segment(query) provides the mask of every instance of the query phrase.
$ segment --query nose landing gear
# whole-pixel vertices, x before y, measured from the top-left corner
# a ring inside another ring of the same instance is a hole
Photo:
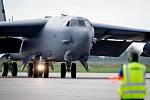
[[[49,64],[47,63],[43,64],[45,65],[44,76],[44,78],[48,78],[49,76]]]
[[[35,57],[32,61],[33,62],[28,63],[28,70],[27,74],[28,72],[28,77],[32,77],[36,78],[41,77],[48,78],[49,76],[49,67],[50,63],[49,65],[48,61],[42,59],[42,57],[41,56],[37,57],[39,56]]]
[[[28,77],[32,77],[33,75],[33,63],[29,63],[27,68],[29,69],[27,69]]]

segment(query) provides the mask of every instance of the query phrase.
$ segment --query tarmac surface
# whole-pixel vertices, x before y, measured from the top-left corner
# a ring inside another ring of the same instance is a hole
[[[1,77],[0,80],[0,100],[120,100],[120,99],[117,93],[119,82],[112,82],[114,81],[108,79],[109,76],[113,76],[118,74],[116,73],[78,73],[77,75],[77,79],[71,79],[70,77],[70,73],[67,73],[67,78],[65,79],[61,79],[60,77],[60,73],[50,73],[50,77],[46,79],[42,78],[27,78],[27,75],[24,73],[19,73],[18,77],[14,78],[10,77],[10,76],[6,78],[5,77]],[[148,93],[145,99],[146,100],[150,100],[150,74],[147,74],[146,77],[146,84],[148,91]]]

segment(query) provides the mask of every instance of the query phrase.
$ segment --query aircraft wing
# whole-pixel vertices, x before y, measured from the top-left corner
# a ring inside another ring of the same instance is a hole
[[[138,29],[134,28],[130,28],[117,26],[102,24],[92,23],[92,25],[94,28],[95,33],[95,37],[100,40],[103,39],[114,39],[125,40],[140,41],[145,41],[150,40],[150,30]]]
[[[96,56],[106,56],[115,57],[119,57],[132,43],[133,42],[119,41],[112,41],[106,40],[103,40],[99,41],[94,44],[93,45],[92,49],[91,50],[91,55]]]
[[[149,41],[150,39],[150,30],[139,29],[123,27],[110,25],[103,24],[91,23],[94,28],[95,38],[97,38],[97,42],[93,45],[93,47],[91,51],[91,55],[100,56],[109,56],[118,57],[133,43],[131,42],[142,41],[140,42]]]
[[[19,37],[31,38],[38,34],[39,31],[43,28],[47,21],[47,19],[37,19],[35,20],[28,20],[16,21],[0,22],[0,44],[1,48],[0,49],[0,53],[16,53],[20,52],[20,48],[22,44],[22,39],[16,38]],[[7,38],[8,37],[10,38]]]
[[[29,37],[27,38],[35,36],[39,31],[43,28],[47,21],[47,19],[37,19],[35,20],[26,20],[16,21],[0,22],[0,37],[8,37],[6,36],[10,37],[8,36],[21,37]]]

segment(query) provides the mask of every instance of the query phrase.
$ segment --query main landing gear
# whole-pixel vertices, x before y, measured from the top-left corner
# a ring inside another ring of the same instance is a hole
[[[33,63],[29,63],[28,66],[28,70],[27,74],[28,72],[28,77],[32,77],[36,78],[41,77],[48,78],[49,76],[49,64],[47,63],[42,63],[44,64],[35,62]]]
[[[2,76],[7,76],[10,69],[12,76],[17,76],[18,71],[17,64],[16,62],[11,62],[13,63],[9,62],[3,62],[2,66],[3,64],[2,69]]]
[[[73,64],[69,63],[61,63],[61,78],[65,78],[66,76],[66,72],[68,72],[66,71],[71,72],[71,78],[76,78],[76,63],[71,63]]]

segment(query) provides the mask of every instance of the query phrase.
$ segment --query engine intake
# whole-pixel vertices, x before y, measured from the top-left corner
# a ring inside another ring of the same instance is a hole
[[[150,57],[150,42],[148,42],[144,45],[143,50],[143,52],[141,56],[145,56]]]

